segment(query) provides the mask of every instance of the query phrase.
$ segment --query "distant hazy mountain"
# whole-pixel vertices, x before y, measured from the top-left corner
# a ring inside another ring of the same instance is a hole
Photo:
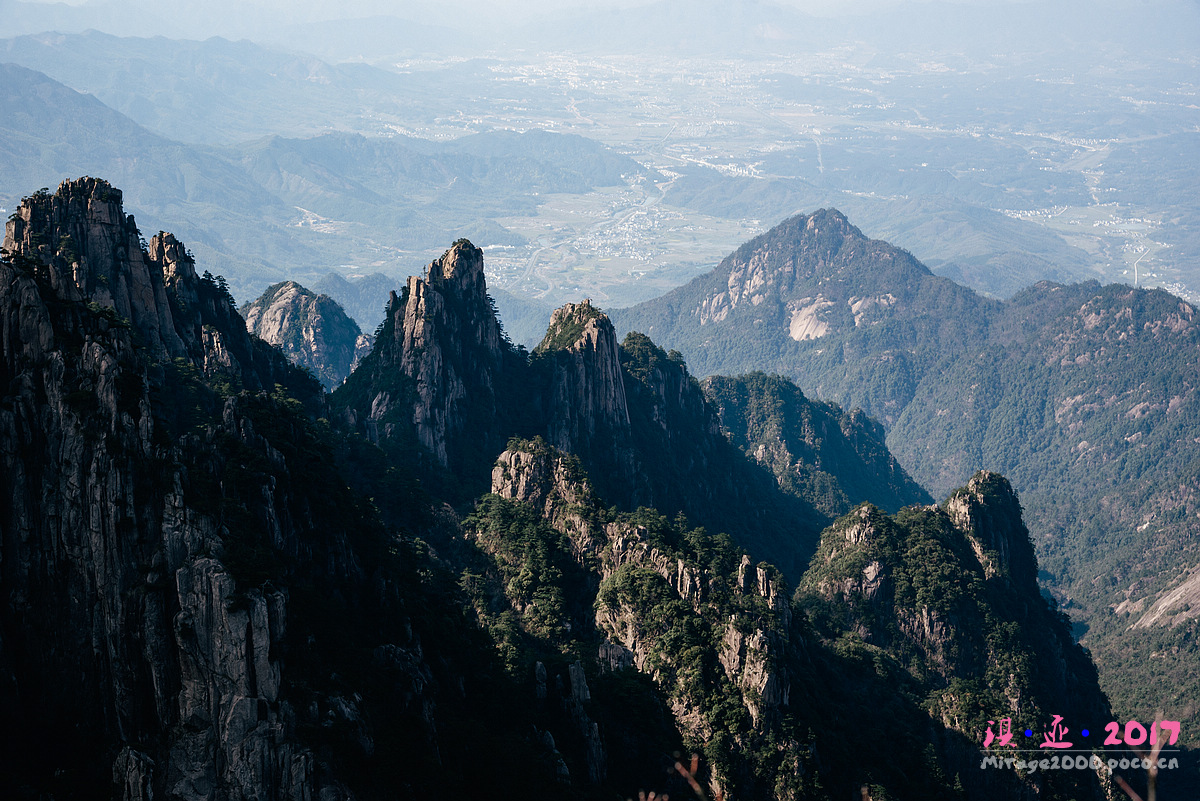
[[[38,72],[13,65],[0,65],[0,198],[13,207],[29,187],[55,186],[62,180],[88,174],[113,176],[126,188],[128,205],[146,231],[166,227],[167,216],[183,221],[175,227],[211,268],[227,275],[236,294],[245,295],[284,277],[278,265],[308,266],[317,260],[303,230],[284,231],[295,211],[251,179],[239,165],[217,151],[175,142],[146,130],[90,95],[80,94]]]
[[[938,254],[927,265],[936,273],[997,297],[1007,297],[1039,280],[1071,281],[1093,277],[1095,257],[1038,224],[1011,218],[993,208],[1009,203],[1038,204],[1051,185],[1041,172],[1032,177],[1017,156],[1006,159],[1002,168],[1010,182],[1004,187],[986,187],[969,179],[958,180],[944,169],[931,170],[924,180],[885,164],[888,153],[862,153],[860,148],[844,151],[833,142],[823,148],[825,163],[838,171],[823,174],[818,170],[816,149],[810,141],[773,155],[762,164],[766,177],[729,176],[707,168],[686,168],[665,195],[669,203],[720,217],[771,219],[836,204],[873,235],[923,254]],[[1082,187],[1064,186],[1082,181],[1056,172],[1053,180],[1060,199],[1082,193]],[[1002,147],[981,145],[973,155],[963,148],[960,158],[1003,158]],[[912,161],[919,143],[906,141],[902,157]],[[887,151],[887,143],[880,143],[878,151]]]
[[[816,49],[830,45],[832,23],[812,17],[780,4],[765,2],[724,3],[713,0],[662,0],[658,2],[609,8],[599,7],[582,11],[564,10],[509,34],[509,41],[532,44],[539,47],[597,53],[665,52],[674,55],[713,55],[749,57],[799,48]]]
[[[828,4],[815,15],[798,11],[795,4],[762,1],[730,3],[662,0],[579,12],[567,10],[509,33],[510,42],[591,52],[667,52],[678,55],[718,54],[746,58],[828,49],[849,44],[865,44],[886,58],[899,53],[946,51],[974,53],[978,55],[1024,53],[1059,56],[1065,62],[1083,66],[1090,48],[1119,41],[1130,47],[1198,48],[1190,33],[1200,21],[1200,12],[1186,0],[1159,0],[1134,6],[1117,2],[1086,3],[1079,0],[1052,3],[992,2],[905,2],[846,5],[840,8]]]
[[[859,406],[886,422],[890,449],[917,480],[939,496],[981,468],[1005,472],[1019,490],[1049,586],[1089,632],[1084,640],[1097,656],[1107,691],[1131,715],[1145,702],[1152,675],[1170,675],[1170,689],[1158,697],[1188,715],[1187,699],[1200,696],[1200,685],[1190,670],[1197,624],[1195,548],[1200,541],[1200,394],[1200,318],[1191,306],[1166,292],[1119,285],[1040,283],[1002,304],[932,274],[906,252],[864,236],[838,212],[825,210],[792,218],[730,255],[716,270],[656,300],[612,314],[620,330],[639,330],[682,352],[701,374],[764,369],[787,375],[806,391],[849,407]],[[1159,654],[1154,664],[1121,653]]]
[[[954,50],[960,52],[1050,54],[1084,67],[1088,49],[1120,42],[1137,49],[1192,47],[1200,13],[1190,0],[1155,0],[1134,4],[1110,1],[1037,3],[1009,2],[886,2],[820,5],[816,16],[799,12],[796,3],[759,1],[734,3],[661,1],[600,4],[585,13],[578,4],[559,8],[549,3],[508,10],[485,2],[405,3],[400,11],[384,3],[292,4],[283,12],[275,4],[216,2],[202,7],[178,0],[150,4],[97,0],[77,4],[0,1],[9,36],[54,31],[76,34],[93,28],[114,35],[247,39],[310,52],[335,60],[371,60],[400,55],[449,57],[475,54],[497,46],[618,53],[641,52],[752,57],[863,43],[884,53]]]
[[[437,21],[419,22],[410,18],[412,9],[405,3],[404,17],[377,15],[281,25],[260,35],[257,40],[286,50],[296,50],[339,61],[375,63],[394,58],[472,56],[488,51],[495,43],[494,38],[479,27],[456,26]]]
[[[380,235],[431,244],[435,231],[459,233],[461,228],[494,217],[534,211],[541,193],[583,193],[597,186],[621,185],[623,176],[643,171],[637,163],[583,137],[534,130],[527,132],[489,131],[442,143],[407,137],[369,138],[354,134],[329,134],[307,139],[271,137],[238,148],[242,166],[257,182],[293,205],[330,219],[336,224],[352,221],[377,228]],[[504,239],[506,232],[497,225],[496,236]]]
[[[381,273],[375,273],[350,279],[336,273],[330,273],[312,285],[313,289],[334,299],[358,324],[362,330],[368,332],[373,331],[382,322],[390,293],[398,290],[402,282]]]
[[[446,94],[463,95],[463,87],[470,84],[476,93],[495,79],[479,62],[467,62],[448,69],[402,74],[361,63],[329,64],[292,46],[276,49],[246,40],[132,37],[126,32],[116,36],[92,30],[76,34],[42,33],[0,40],[0,61],[11,61],[42,72],[79,91],[90,93],[144,126],[174,140],[210,144],[234,144],[271,135],[301,137],[336,131],[355,131],[376,135],[390,132],[389,123],[442,114]]]
[[[179,141],[215,144],[238,142],[273,134],[308,135],[340,129],[359,129],[365,113],[381,113],[408,84],[398,75],[362,65],[332,66],[314,57],[272,50],[245,40],[234,42],[214,37],[201,42],[182,39],[118,37],[92,30],[81,34],[45,33],[0,41],[0,61],[11,61],[44,73],[80,91],[87,92],[146,127]]]
[[[20,0],[0,0],[0,14],[4,20],[4,32],[8,35],[19,35],[53,31],[76,33],[92,29],[127,35],[158,36],[179,36],[185,33],[187,26],[173,19],[171,13],[163,13],[162,6],[113,0],[78,3],[50,2],[24,2]]]
[[[371,341],[333,298],[311,292],[292,280],[270,286],[255,302],[244,305],[239,311],[245,319],[248,332],[281,349],[292,363],[309,370],[328,390],[338,387],[370,348]]]
[[[237,297],[255,297],[268,285],[290,277],[305,280],[326,275],[332,265],[398,263],[412,253],[440,250],[445,242],[473,235],[484,244],[519,244],[523,240],[491,219],[537,208],[541,194],[584,191],[617,183],[643,169],[633,160],[582,137],[544,132],[489,131],[442,143],[405,137],[369,138],[345,132],[298,140],[271,136],[231,150],[184,144],[153,133],[89,95],[80,94],[38,72],[13,65],[0,65],[0,203],[14,207],[30,186],[52,186],[65,179],[86,174],[120,175],[130,209],[147,230],[165,227],[168,214],[184,221],[178,228],[200,257],[227,277]]]

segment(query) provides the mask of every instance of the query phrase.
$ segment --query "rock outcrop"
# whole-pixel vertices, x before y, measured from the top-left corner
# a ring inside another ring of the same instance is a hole
[[[714,573],[685,548],[671,547],[661,540],[662,534],[628,518],[605,523],[598,516],[602,508],[574,458],[542,442],[517,443],[501,456],[493,474],[493,494],[529,506],[573,543],[573,559],[599,579],[584,602],[596,608],[592,624],[604,640],[596,656],[597,670],[613,670],[631,666],[654,677],[667,697],[677,725],[694,747],[708,747],[716,734],[706,696],[710,691],[731,691],[746,714],[748,727],[736,748],[742,751],[758,733],[777,727],[788,701],[791,681],[786,656],[794,638],[789,598],[778,571],[764,563],[755,567],[743,553],[735,578]],[[587,688],[582,665],[570,665],[571,696],[565,701],[586,742],[597,743],[604,737],[585,711],[579,688]],[[696,627],[710,633],[715,646],[691,654],[674,653],[680,631]],[[589,744],[587,764],[595,781],[595,767],[603,763],[602,751]],[[726,785],[733,777],[718,770],[711,775],[714,788]],[[710,688],[697,685],[701,663],[708,663]],[[654,606],[668,604],[674,617],[666,620],[655,617]],[[492,541],[485,536],[479,539],[486,549]],[[647,593],[659,600],[647,606]]]
[[[285,472],[279,452],[257,434],[237,398],[203,394],[199,376],[206,375],[228,388],[293,387],[315,410],[321,402],[319,388],[263,343],[251,338],[218,282],[196,276],[186,250],[167,233],[142,247],[135,223],[121,211],[120,194],[101,180],[83,179],[26,199],[8,223],[0,272],[0,469],[6,478],[0,496],[0,609],[4,635],[0,647],[5,731],[21,733],[2,770],[15,781],[49,782],[58,794],[97,793],[113,779],[123,797],[310,799],[338,783],[317,780],[315,756],[294,737],[296,713],[281,696],[277,650],[288,622],[286,594],[233,579],[230,556],[236,534],[220,498],[255,498],[244,510],[246,526],[261,524],[273,548],[295,548],[296,501],[271,477],[227,485],[214,496],[200,488],[218,486],[230,447]],[[202,434],[192,427],[203,406],[213,412]]]
[[[547,333],[537,350],[555,361],[549,388],[548,440],[552,445],[576,453],[585,453],[601,449],[612,450],[614,441],[627,441],[630,424],[616,336],[609,318],[585,300],[579,304],[567,304],[554,312]]]
[[[952,494],[946,502],[945,509],[954,525],[966,536],[987,579],[1000,576],[1008,580],[1017,589],[1025,593],[1037,592],[1037,562],[1029,535],[1021,519],[1021,507],[1016,495],[1008,481],[997,474],[982,470],[972,478],[965,487]]]
[[[221,422],[200,440],[189,434],[177,442],[154,406],[169,373],[178,382],[191,370],[251,388],[285,383],[311,391],[312,385],[249,336],[220,286],[194,274],[190,257],[170,234],[159,234],[144,248],[132,219],[121,212],[120,193],[102,181],[83,179],[25,200],[8,224],[0,275],[0,384],[6,388],[0,418],[5,489],[0,504],[2,607],[6,730],[50,736],[57,730],[77,730],[62,753],[17,748],[12,765],[31,778],[56,759],[77,758],[81,777],[105,762],[127,797],[262,797],[309,799],[317,788],[311,755],[289,736],[291,713],[280,697],[280,670],[270,654],[287,622],[282,596],[252,589],[242,596],[218,558],[225,546],[220,521],[187,502],[194,486],[179,449],[184,441],[206,451],[222,435],[260,453],[265,449],[232,397],[224,406]]]
[[[314,294],[292,280],[271,285],[257,300],[240,309],[250,333],[281,349],[293,363],[312,372],[328,390],[341,384],[370,350],[371,342],[337,302],[325,295]]]
[[[319,393],[272,348],[248,334],[222,279],[196,275],[192,256],[171,234],[161,232],[144,244],[133,217],[123,214],[121,192],[98,178],[64,182],[54,194],[40,193],[28,198],[9,219],[3,244],[13,270],[34,280],[55,303],[82,304],[115,326],[128,326],[137,336],[137,346],[159,364],[183,358],[207,376],[221,375],[237,389],[272,390],[278,383],[314,409],[322,403]],[[19,331],[13,331],[13,342],[30,341]]]
[[[605,476],[613,495],[628,497],[634,494],[638,473],[631,438],[631,428],[617,339],[609,318],[586,300],[578,304],[568,304],[554,311],[546,335],[535,351],[541,362],[534,365],[545,372],[540,403],[544,411],[545,437],[550,444],[580,457],[596,474]]]
[[[505,359],[500,328],[486,292],[482,251],[462,239],[427,268],[424,278],[411,277],[400,296],[392,295],[380,336],[356,383],[347,388],[352,404],[348,410],[352,426],[362,425],[377,443],[413,432],[418,444],[437,466],[462,471],[486,457],[488,466],[499,451],[496,385]]]
[[[892,517],[865,503],[823,533],[821,545],[801,585],[801,593],[838,609],[844,626],[870,646],[888,651],[920,686],[931,711],[945,729],[974,742],[988,726],[987,717],[1010,716],[1014,730],[1027,727],[1040,731],[1053,713],[1075,721],[1108,721],[1112,714],[1098,685],[1094,666],[1072,638],[1069,627],[1043,599],[1036,583],[1036,563],[1015,492],[1004,478],[982,471],[941,506],[911,507]],[[961,775],[980,776],[967,767],[979,758],[959,752]],[[1082,780],[1077,793],[1096,793],[1099,786]],[[985,776],[971,784],[999,789]],[[1047,787],[1037,778],[1020,792],[1029,796],[1032,786]]]

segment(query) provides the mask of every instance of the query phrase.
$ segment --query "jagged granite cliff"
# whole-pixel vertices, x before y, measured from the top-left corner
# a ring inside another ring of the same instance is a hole
[[[0,288],[0,380],[6,389],[0,412],[4,485],[0,508],[2,530],[4,729],[23,733],[4,757],[18,790],[24,777],[63,792],[116,776],[130,798],[148,798],[168,788],[175,797],[250,796],[269,786],[280,797],[304,798],[313,788],[313,758],[286,737],[288,714],[279,702],[279,667],[269,652],[283,634],[287,619],[285,597],[268,590],[238,588],[218,559],[224,544],[221,516],[202,513],[190,499],[197,482],[220,479],[193,460],[221,458],[216,443],[225,438],[264,461],[273,456],[235,399],[198,398],[199,374],[233,388],[287,387],[315,409],[323,404],[318,386],[260,341],[252,339],[218,283],[195,276],[190,257],[170,235],[159,234],[144,248],[133,220],[122,213],[120,193],[100,180],[83,179],[26,200],[7,224]],[[245,484],[228,492],[253,496],[279,520],[287,503],[270,487]],[[170,403],[214,403],[213,425],[199,434],[189,428],[196,410]]]
[[[604,496],[627,511],[646,505],[672,515],[680,512],[715,531],[729,531],[758,558],[770,560],[795,579],[801,576],[821,528],[846,509],[813,502],[830,490],[793,487],[783,493],[775,476],[731,442],[713,405],[677,355],[668,354],[644,336],[632,334],[619,344],[610,319],[587,301],[558,309],[542,342],[529,355],[502,339],[486,289],[481,251],[460,241],[392,301],[375,349],[331,400],[348,426],[395,454],[435,468],[431,477],[446,494],[465,499],[485,491],[492,462],[510,436],[539,437],[580,458]],[[857,454],[822,474],[832,484],[844,467],[854,502],[869,499],[885,506],[928,499],[887,456],[867,463]],[[854,431],[864,452],[887,454],[876,427],[860,426]],[[729,407],[730,425],[747,409]]]
[[[402,796],[425,795],[435,785],[470,797],[483,795],[462,760],[474,760],[501,787],[513,786],[512,764],[523,762],[523,739],[492,757],[471,734],[438,732],[433,711],[486,728],[510,716],[488,659],[458,609],[424,584],[440,568],[396,528],[418,526],[428,502],[372,449],[338,438],[314,421],[326,415],[322,388],[272,347],[250,335],[219,280],[197,276],[185,249],[165,234],[142,246],[134,221],[122,213],[120,192],[100,180],[82,179],[26,199],[8,223],[0,272],[0,473],[0,718],[13,737],[0,756],[0,787],[7,798],[345,799],[383,787]],[[379,506],[351,490],[342,474],[358,476]]]
[[[6,480],[0,500],[0,724],[19,735],[0,755],[3,789],[19,798],[233,799],[605,797],[652,789],[687,796],[685,780],[664,778],[679,753],[700,753],[699,780],[730,798],[829,798],[867,791],[896,798],[1100,798],[1093,774],[1034,776],[978,769],[981,716],[1002,713],[1041,728],[1056,693],[1071,694],[1070,712],[1098,731],[1107,712],[1084,657],[1036,590],[1032,554],[1015,497],[1000,478],[983,475],[940,508],[908,509],[891,518],[863,505],[826,531],[797,597],[786,586],[805,566],[795,533],[828,519],[725,437],[718,413],[677,356],[634,334],[616,346],[607,317],[578,305],[562,312],[547,347],[529,357],[502,340],[484,290],[480,252],[461,241],[393,301],[380,343],[330,402],[314,379],[246,329],[220,279],[197,276],[186,249],[165,233],[143,246],[113,187],[88,178],[27,198],[7,226],[0,276],[0,455]],[[605,484],[632,495],[613,504],[586,475],[615,454],[631,460],[634,476],[605,476]],[[772,549],[791,562],[781,570],[757,556]],[[553,435],[581,452],[573,456],[538,438]],[[887,466],[870,448],[858,448],[863,465]],[[882,739],[857,748],[865,729]]]
[[[466,521],[467,534],[492,561],[470,584],[481,624],[499,639],[513,670],[529,672],[539,704],[556,676],[568,715],[543,719],[550,743],[576,740],[581,749],[565,759],[596,782],[614,760],[605,745],[622,739],[608,727],[630,725],[619,716],[597,720],[601,708],[644,708],[637,684],[625,684],[634,673],[650,677],[685,746],[705,756],[702,782],[731,798],[849,798],[865,787],[873,798],[1104,798],[1106,785],[1092,771],[1044,775],[979,770],[981,740],[989,717],[1007,716],[1039,730],[1052,712],[1094,728],[1110,714],[1087,657],[1070,638],[1069,629],[1038,594],[1032,549],[1011,490],[1002,478],[982,473],[940,507],[912,508],[892,518],[865,504],[831,526],[795,600],[775,567],[754,562],[727,539],[711,536],[645,510],[632,514],[606,513],[576,459],[540,441],[512,443],[493,469],[493,491]],[[659,750],[673,738],[642,736],[643,749]]]
[[[479,470],[479,463],[500,449],[497,398],[497,386],[508,350],[485,287],[482,252],[463,239],[427,268],[424,277],[410,277],[400,296],[393,293],[375,347],[337,397],[352,427],[365,432],[374,442],[403,448],[415,443],[432,466],[453,472]]]
[[[312,372],[328,390],[339,386],[370,350],[371,340],[334,300],[327,296],[315,294],[292,280],[271,285],[255,302],[244,305],[240,310],[250,333],[281,349],[293,363]]]
[[[548,385],[543,402],[546,415],[546,436],[550,444],[581,456],[587,461],[606,462],[608,467],[629,480],[635,475],[634,451],[630,440],[631,426],[616,334],[607,317],[586,300],[579,304],[567,304],[554,312],[545,336],[534,352],[544,358]]]

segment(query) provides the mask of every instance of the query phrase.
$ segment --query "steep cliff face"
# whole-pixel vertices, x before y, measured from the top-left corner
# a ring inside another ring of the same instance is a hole
[[[316,788],[312,756],[288,736],[291,711],[281,702],[278,661],[269,656],[287,627],[285,596],[267,589],[237,588],[220,555],[227,552],[229,530],[221,516],[197,508],[196,487],[211,481],[225,441],[269,461],[278,456],[241,413],[237,400],[197,394],[201,372],[223,377],[225,385],[274,386],[275,378],[307,391],[309,402],[319,403],[319,389],[251,340],[219,286],[196,277],[183,248],[162,233],[143,250],[133,221],[121,213],[119,193],[101,181],[85,179],[27,199],[8,224],[0,273],[0,380],[6,388],[0,410],[4,488],[0,504],[3,652],[6,730],[29,732],[4,758],[17,782],[69,796],[92,784],[104,788],[115,774],[127,797],[255,797],[266,787],[278,798],[307,798]],[[268,520],[288,519],[286,495],[265,484],[236,489],[258,499]],[[213,424],[200,436],[178,426],[204,406]],[[287,536],[276,522],[274,537]]]
[[[428,267],[424,278],[411,277],[399,298],[393,294],[375,349],[340,396],[353,426],[363,428],[374,441],[402,441],[411,435],[437,467],[471,471],[484,459],[488,465],[502,448],[498,433],[496,384],[504,364],[506,348],[486,290],[482,252],[462,239]]]
[[[1032,544],[1021,518],[1021,506],[1007,479],[983,470],[974,476],[965,487],[952,494],[945,503],[945,511],[956,528],[966,536],[987,579],[999,576],[1011,583],[1013,589],[1029,594],[1037,589],[1037,563]]]
[[[604,496],[624,510],[650,505],[671,516],[682,511],[696,524],[731,533],[759,559],[770,560],[795,579],[801,575],[821,528],[850,505],[839,483],[845,481],[850,495],[890,506],[902,501],[926,499],[872,436],[878,432],[864,416],[836,421],[843,442],[856,458],[839,461],[831,451],[804,450],[789,460],[788,470],[820,475],[822,492],[836,499],[818,509],[813,493],[781,492],[776,479],[730,442],[722,428],[718,412],[677,354],[668,354],[643,335],[631,334],[618,346],[609,317],[587,301],[558,308],[540,345],[528,356],[502,339],[485,287],[481,252],[461,241],[430,267],[426,279],[412,278],[401,296],[393,298],[375,349],[332,399],[349,425],[402,458],[445,470],[438,486],[462,500],[486,489],[486,476],[509,436],[540,437],[579,458]],[[811,462],[824,458],[825,471]]]
[[[554,311],[545,337],[535,350],[532,373],[541,387],[536,402],[542,411],[545,438],[553,445],[580,457],[603,481],[609,496],[625,499],[636,495],[638,472],[631,436],[630,420],[616,335],[608,318],[586,300],[578,304],[568,304]]]
[[[578,453],[587,453],[601,449],[628,448],[629,417],[616,336],[610,320],[586,300],[579,304],[567,304],[554,312],[545,337],[536,350],[552,360],[548,405],[547,439],[555,446]]]
[[[220,375],[236,389],[269,390],[279,383],[313,409],[322,403],[319,390],[287,364],[274,349],[249,336],[222,280],[196,276],[193,259],[171,234],[160,232],[147,244],[142,241],[133,218],[122,213],[121,192],[100,179],[86,178],[64,183],[54,194],[40,193],[28,198],[9,219],[3,243],[12,267],[35,281],[56,304],[82,304],[117,326],[126,326],[137,335],[137,345],[158,365],[182,358],[208,377]],[[21,341],[20,330],[13,330],[13,342]]]
[[[123,214],[120,191],[95,178],[65,183],[53,196],[42,192],[25,201],[10,218],[5,233],[4,248],[15,257],[31,260],[25,264],[60,300],[77,303],[90,302],[111,309],[146,337],[146,345],[162,357],[185,356],[185,345],[176,331],[165,283],[172,278],[181,259],[169,242],[161,242],[149,253],[143,245],[133,218]],[[165,273],[166,260],[171,262],[170,274]]]
[[[1021,567],[994,574],[985,566],[999,554],[1032,553],[1014,494],[1002,478],[982,473],[940,508],[908,509],[893,518],[865,505],[831,526],[795,601],[772,565],[754,562],[725,540],[671,523],[655,513],[605,514],[577,460],[541,442],[518,442],[502,455],[493,472],[493,492],[467,521],[468,536],[495,560],[495,574],[478,587],[477,607],[485,626],[497,632],[509,613],[521,632],[504,635],[514,670],[535,673],[534,696],[542,699],[548,677],[561,673],[573,689],[585,673],[597,704],[633,705],[611,691],[634,673],[650,678],[684,745],[706,757],[701,781],[733,798],[855,797],[865,785],[872,795],[899,798],[1103,798],[1106,791],[1092,771],[1022,776],[1013,770],[980,770],[982,739],[990,718],[1012,717],[1014,729],[1047,730],[1052,713],[1096,732],[1111,715],[1088,661]],[[558,744],[578,737],[588,748],[560,754],[579,769],[596,764],[583,756],[617,737],[586,703],[587,721],[545,723]],[[593,656],[571,664],[598,637]],[[608,752],[604,765],[619,766],[623,758]]]
[[[991,719],[1011,717],[1013,731],[1047,732],[1052,714],[1075,722],[1074,730],[1099,730],[1113,715],[1098,685],[1094,666],[1072,638],[1068,624],[1041,597],[1036,582],[1036,562],[1015,494],[1005,478],[981,471],[939,507],[910,507],[891,518],[866,504],[838,521],[823,534],[821,545],[800,587],[819,617],[832,614],[838,628],[853,631],[868,646],[885,650],[905,669],[930,712],[946,730],[978,744]],[[996,778],[968,768],[977,758],[962,748],[952,752],[951,768],[982,790]],[[1049,775],[1021,790],[1026,796],[1034,786],[1064,792],[1073,782]],[[1099,787],[1085,779],[1074,792],[1095,793]]]
[[[257,300],[240,309],[250,333],[281,349],[293,363],[310,370],[328,390],[339,386],[371,348],[370,339],[336,302],[327,296],[314,294],[292,280],[271,285]]]
[[[799,634],[792,624],[790,601],[778,571],[766,564],[755,566],[724,539],[712,541],[702,532],[681,529],[651,511],[607,519],[576,459],[540,441],[516,443],[500,457],[493,473],[493,495],[531,508],[566,539],[560,547],[584,578],[564,583],[562,600],[548,605],[548,593],[522,595],[511,580],[506,584],[508,599],[520,613],[526,631],[536,637],[550,632],[542,616],[559,609],[565,620],[557,630],[564,653],[575,652],[598,635],[603,641],[585,666],[602,677],[631,668],[653,677],[685,743],[714,757],[707,780],[714,789],[737,787],[749,797],[760,797],[766,788],[764,775],[778,771],[780,754],[760,750],[769,731],[779,733],[792,682],[787,656]],[[517,574],[525,566],[513,562],[512,527],[497,525],[510,514],[491,504],[467,522],[476,542]],[[619,732],[603,730],[589,718],[580,733],[590,743],[615,739]],[[784,797],[795,797],[802,780],[784,781]],[[571,686],[576,687],[585,665],[571,665]],[[802,750],[794,743],[785,743],[782,752],[793,758]],[[571,617],[570,609],[589,609],[590,618]]]
[[[465,687],[459,659],[481,666],[488,658],[454,630],[462,615],[444,599],[429,598],[413,572],[438,568],[381,520],[375,506],[348,489],[339,460],[407,518],[419,517],[421,498],[360,445],[339,442],[340,458],[312,418],[325,413],[320,385],[249,333],[218,279],[196,276],[186,252],[169,234],[159,235],[144,250],[112,187],[87,178],[26,200],[9,224],[0,272],[0,469],[5,478],[0,500],[0,723],[19,736],[0,756],[6,789],[20,797],[232,799],[351,798],[347,783],[366,788],[385,785],[418,795],[431,784],[456,784],[440,767],[439,743],[460,752],[455,735],[439,739],[434,716],[440,702],[462,705],[466,690],[447,700],[437,692],[438,681]],[[490,687],[472,701],[473,714],[490,707]],[[117,288],[91,301],[82,287]],[[405,604],[426,608],[427,617],[413,621]]]

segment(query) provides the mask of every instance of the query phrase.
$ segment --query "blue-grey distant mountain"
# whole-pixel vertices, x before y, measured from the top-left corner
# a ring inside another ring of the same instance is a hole
[[[150,132],[89,95],[80,94],[38,72],[9,64],[0,65],[0,198],[11,207],[32,187],[55,186],[63,180],[85,174],[114,176],[126,188],[128,205],[148,231],[166,227],[168,217],[184,222],[175,229],[210,266],[227,274],[236,293],[245,294],[249,286],[283,279],[280,264],[311,264],[315,259],[302,231],[286,231],[287,220],[296,212],[253,180],[239,165],[215,150],[183,144]]]
[[[380,134],[387,131],[387,122],[422,112],[434,115],[442,98],[458,78],[487,82],[487,71],[468,63],[457,69],[405,75],[361,63],[331,64],[297,50],[294,44],[279,50],[246,40],[232,41],[217,37],[196,41],[185,38],[145,38],[89,31],[81,33],[42,33],[0,40],[0,62],[10,61],[42,72],[75,89],[89,93],[148,128],[175,140],[209,144],[234,144],[269,135],[310,136],[335,130]]]
[[[313,289],[334,299],[358,324],[363,331],[372,332],[382,321],[390,292],[399,290],[401,282],[382,273],[376,273],[348,278],[336,273],[330,273],[313,284]]]
[[[583,137],[542,132],[487,131],[444,143],[403,137],[369,138],[350,133],[328,134],[308,139],[269,137],[232,149],[183,144],[151,132],[89,95],[81,94],[40,73],[14,65],[0,65],[0,204],[13,208],[30,187],[52,186],[69,177],[92,173],[120,176],[130,209],[147,229],[162,228],[168,215],[183,221],[177,228],[203,260],[226,275],[235,295],[254,298],[268,285],[287,278],[318,279],[336,265],[400,263],[457,238],[476,235],[483,244],[520,244],[523,240],[492,219],[534,210],[544,194],[583,191],[624,182],[622,177],[643,171],[635,161]]]

